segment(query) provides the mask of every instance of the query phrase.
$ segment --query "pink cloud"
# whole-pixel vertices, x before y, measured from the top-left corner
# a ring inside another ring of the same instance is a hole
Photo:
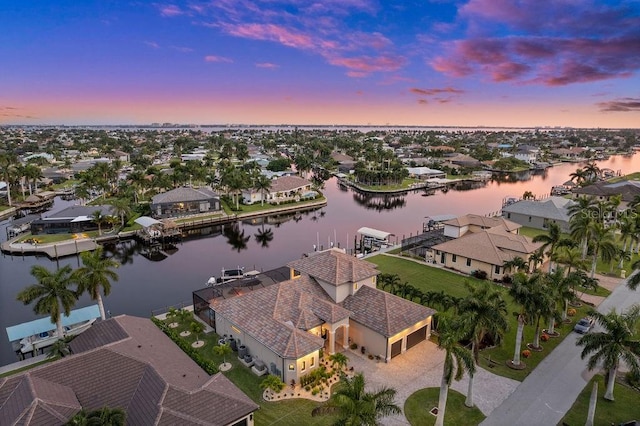
[[[218,63],[232,63],[233,61],[232,59],[220,56],[212,55],[208,55],[204,57],[205,62]]]
[[[255,66],[259,68],[274,69],[279,68],[279,65],[267,62],[262,62],[264,63],[256,63]]]
[[[428,89],[412,88],[410,90],[412,93],[425,96],[432,96],[438,94],[461,94],[466,92],[463,90],[457,89],[450,87],[443,88],[432,88]]]
[[[329,62],[334,65],[338,65],[348,68],[352,72],[363,73],[367,74],[381,71],[385,72],[392,71],[396,71],[404,65],[406,61],[405,57],[393,56],[381,56],[375,57],[364,56],[360,57],[351,57],[353,58],[339,57],[329,58]],[[355,75],[359,77],[363,75]]]
[[[185,14],[185,13],[179,6],[172,4],[167,4],[165,5],[160,5],[159,8],[161,16],[168,17],[172,17],[179,16]]]
[[[229,34],[240,37],[261,40],[276,41],[286,46],[303,49],[312,49],[315,45],[311,37],[303,33],[290,30],[282,26],[273,24],[239,24],[235,25],[229,24],[223,24],[222,28]]]

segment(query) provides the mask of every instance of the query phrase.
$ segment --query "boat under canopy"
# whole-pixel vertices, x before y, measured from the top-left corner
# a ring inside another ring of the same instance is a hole
[[[147,228],[151,226],[156,225],[162,224],[162,222],[150,217],[146,216],[142,216],[134,220],[135,223],[140,224],[143,228]]]
[[[394,235],[392,233],[367,227],[361,227],[357,232],[363,236],[373,238],[377,240],[387,240],[387,239],[390,235]]]
[[[37,336],[42,333],[46,333],[56,328],[56,324],[51,322],[50,316],[8,327],[7,326],[6,331],[10,342],[19,341],[24,338],[32,336]],[[70,311],[70,316],[62,315],[62,326],[66,327],[94,319],[100,318],[99,306],[96,304]]]

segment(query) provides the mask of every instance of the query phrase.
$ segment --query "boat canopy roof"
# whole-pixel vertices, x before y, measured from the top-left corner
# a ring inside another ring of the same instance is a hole
[[[155,225],[160,224],[162,224],[162,222],[147,216],[142,216],[134,220],[134,222],[139,224],[145,228]]]
[[[387,239],[390,235],[394,235],[393,234],[388,232],[375,229],[367,227],[361,227],[357,232],[362,235],[378,239],[383,240]]]
[[[56,328],[55,323],[52,323],[50,317],[46,317],[5,328],[10,342],[17,341],[27,337],[49,331]],[[100,317],[99,305],[95,304],[89,306],[71,311],[69,316],[62,315],[62,326],[68,326]]]

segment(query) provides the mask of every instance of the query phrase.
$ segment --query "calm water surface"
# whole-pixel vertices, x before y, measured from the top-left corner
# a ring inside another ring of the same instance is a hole
[[[207,230],[208,234],[188,238],[155,257],[147,254],[131,240],[110,248],[123,263],[118,272],[120,280],[112,285],[112,293],[105,300],[106,307],[114,315],[123,313],[148,317],[152,311],[166,306],[190,301],[192,291],[202,287],[210,276],[220,274],[222,268],[244,267],[248,270],[266,270],[279,267],[313,249],[313,244],[327,247],[331,242],[342,247],[353,248],[355,234],[360,227],[366,226],[394,233],[398,239],[420,231],[425,217],[442,214],[491,213],[500,210],[502,199],[511,196],[521,196],[526,190],[538,195],[548,194],[552,186],[564,183],[580,165],[564,163],[539,174],[528,174],[491,181],[481,188],[438,192],[434,195],[424,196],[422,191],[394,197],[364,197],[353,192],[341,190],[334,179],[328,180],[324,191],[329,203],[325,208],[279,223],[241,223],[236,227]],[[41,264],[51,268],[68,264],[75,268],[80,263],[75,256],[51,262],[47,257],[1,255],[0,260],[0,365],[15,361],[15,356],[6,340],[5,327],[34,319],[32,308],[16,301],[16,294],[26,285],[35,283],[29,271],[34,264]],[[616,156],[598,163],[600,167],[628,173],[640,171],[640,154],[632,157]],[[273,239],[265,245],[254,238],[261,230],[272,230]],[[6,241],[6,221],[0,224],[0,241]],[[92,303],[84,296],[76,307],[82,307]],[[59,209],[69,204],[57,199],[54,208]]]

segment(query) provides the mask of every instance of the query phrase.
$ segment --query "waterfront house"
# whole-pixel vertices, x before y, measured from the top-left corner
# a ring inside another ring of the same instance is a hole
[[[194,293],[194,305],[199,316],[211,324],[219,335],[231,336],[247,348],[250,354],[264,363],[272,374],[279,375],[287,384],[292,380],[298,381],[319,365],[320,349],[329,354],[348,348],[353,342],[364,352],[387,362],[429,337],[431,330],[431,320],[434,310],[377,289],[376,284],[377,270],[374,264],[348,255],[339,249],[330,249],[290,262],[287,276],[280,281],[267,286],[237,287],[228,292],[223,290],[205,306],[200,302],[201,297]],[[214,287],[206,290],[215,291]]]
[[[81,410],[91,411],[105,407],[122,409],[127,413],[126,424],[131,425],[217,425],[252,426],[254,413],[259,407],[221,373],[210,376],[191,359],[148,319],[122,315],[95,324],[69,344],[73,354],[60,359],[5,378],[0,378],[0,423],[10,425],[63,425]]]
[[[306,179],[296,176],[281,176],[271,180],[270,189],[263,192],[252,188],[246,189],[242,191],[243,203],[248,204],[260,203],[264,198],[264,202],[273,203],[277,204],[288,201],[299,201],[308,198],[314,198],[319,194],[312,190],[312,183]]]
[[[425,167],[408,167],[407,169],[410,177],[414,177],[422,180],[435,179],[446,179],[446,173],[442,171]]]
[[[504,263],[518,256],[528,262],[531,255],[541,247],[543,243],[533,243],[529,237],[511,232],[500,226],[480,230],[476,232],[469,232],[462,236],[432,247],[432,256],[435,263],[460,272],[470,274],[476,271],[483,271],[487,273],[487,279],[501,280],[505,273]]]
[[[475,214],[468,214],[441,222],[444,228],[444,235],[448,237],[459,238],[469,233],[479,232],[485,230],[493,228],[500,228],[507,232],[517,234],[522,225],[516,223],[499,216],[488,217]]]
[[[109,205],[81,206],[77,205],[68,207],[58,212],[51,214],[46,217],[41,217],[31,222],[30,228],[32,235],[45,234],[65,234],[82,233],[99,229],[98,224],[94,221],[92,216],[96,211],[100,211],[102,216],[114,216],[113,211],[113,207]]]
[[[596,182],[583,187],[575,187],[572,191],[575,196],[586,196],[593,197],[598,201],[609,201],[614,196],[621,196],[621,203],[617,210],[625,210],[628,206],[636,197],[640,196],[640,181],[624,180],[612,183],[605,181]]]
[[[154,218],[162,218],[175,217],[198,214],[217,212],[221,210],[219,195],[210,189],[205,187],[201,188],[184,187],[180,187],[169,191],[155,195],[152,199],[151,206],[151,211]]]
[[[523,226],[544,230],[548,229],[549,223],[556,223],[560,228],[562,232],[568,233],[570,229],[569,223],[570,215],[568,209],[576,203],[570,199],[562,197],[553,196],[542,200],[520,200],[514,203],[505,205],[502,209],[502,216],[507,219]]]

